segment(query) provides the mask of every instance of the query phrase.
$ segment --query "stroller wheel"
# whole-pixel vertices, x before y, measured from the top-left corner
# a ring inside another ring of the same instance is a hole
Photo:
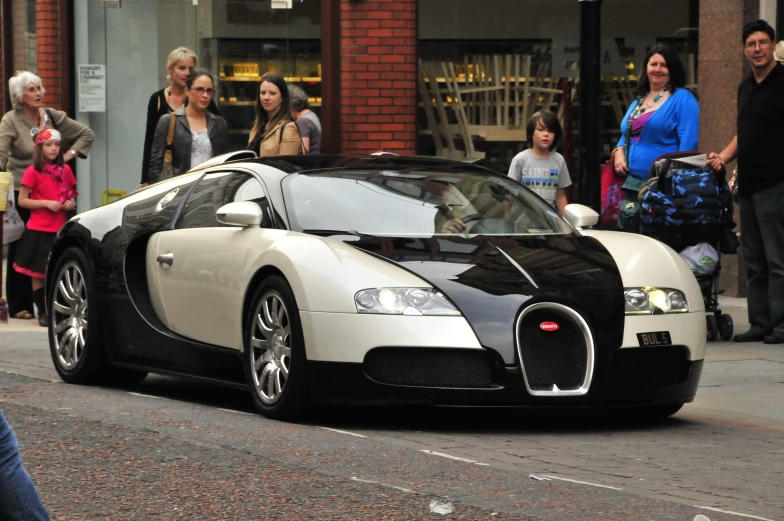
[[[721,339],[725,341],[729,341],[733,335],[733,329],[734,329],[732,317],[727,314],[722,314],[719,320],[719,334]]]
[[[711,314],[706,316],[707,336],[707,341],[713,341],[717,340],[719,332],[718,327],[718,321],[714,315]]]

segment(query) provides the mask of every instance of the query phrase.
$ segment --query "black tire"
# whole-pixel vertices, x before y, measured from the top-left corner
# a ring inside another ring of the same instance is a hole
[[[720,338],[724,341],[728,341],[732,339],[734,330],[734,326],[732,318],[729,314],[723,314],[719,321],[719,332]]]
[[[50,352],[55,368],[62,380],[68,383],[79,384],[95,383],[100,380],[105,363],[104,348],[98,325],[101,319],[101,310],[99,305],[88,306],[95,293],[92,266],[82,251],[75,246],[65,251],[56,263],[47,296],[47,308],[49,312],[49,321],[48,332]]]
[[[307,404],[306,365],[306,353],[299,313],[293,293],[285,279],[277,275],[266,278],[255,291],[251,303],[249,316],[246,318],[244,364],[255,407],[266,417],[281,420],[291,420],[302,414]],[[267,335],[263,334],[262,330],[268,330]]]
[[[711,342],[717,340],[718,336],[718,322],[716,318],[713,314],[708,314],[710,315],[706,315],[706,325],[707,341]]]

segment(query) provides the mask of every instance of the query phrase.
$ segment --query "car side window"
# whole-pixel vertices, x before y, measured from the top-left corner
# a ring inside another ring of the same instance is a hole
[[[183,208],[176,225],[177,229],[213,227],[225,226],[218,222],[215,215],[218,209],[231,202],[240,201],[254,201],[263,209],[262,227],[270,227],[272,223],[266,195],[260,182],[249,174],[241,172],[212,172],[205,175],[194,188]]]

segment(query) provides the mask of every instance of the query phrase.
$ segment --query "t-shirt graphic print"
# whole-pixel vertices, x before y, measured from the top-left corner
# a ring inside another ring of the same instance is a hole
[[[557,188],[565,188],[571,185],[569,173],[562,155],[557,152],[551,152],[547,158],[537,158],[529,148],[514,157],[509,172],[509,177],[518,181],[541,197],[550,204],[554,206]]]

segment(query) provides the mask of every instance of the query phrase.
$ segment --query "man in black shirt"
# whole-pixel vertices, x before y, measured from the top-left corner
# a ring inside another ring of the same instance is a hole
[[[746,57],[752,66],[752,74],[739,86],[738,97],[737,135],[722,152],[709,154],[709,164],[716,169],[738,157],[738,193],[740,200],[742,250],[747,270],[747,296],[750,331],[735,336],[735,342],[762,341],[773,344],[784,343],[784,162],[781,158],[781,150],[784,145],[784,67],[776,62],[773,57],[776,45],[774,29],[765,21],[759,20],[744,25],[743,36]]]

